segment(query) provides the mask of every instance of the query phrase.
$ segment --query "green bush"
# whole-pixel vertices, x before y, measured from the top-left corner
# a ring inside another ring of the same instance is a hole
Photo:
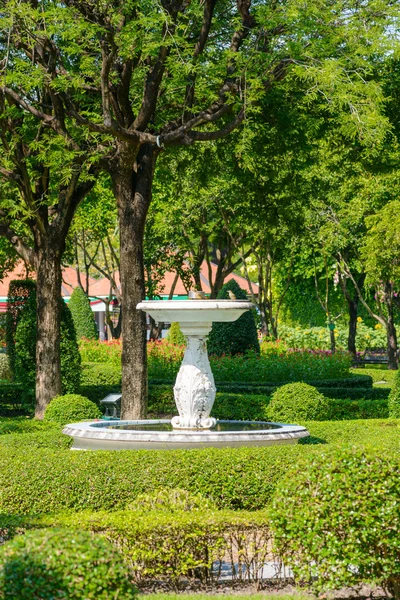
[[[267,413],[270,420],[280,422],[285,422],[289,423],[293,422],[309,420],[321,420],[325,419],[329,409],[329,403],[321,393],[312,386],[304,383],[293,383],[282,386],[275,391],[268,406]]]
[[[214,322],[207,343],[209,353],[219,356],[226,354],[230,355],[245,354],[250,351],[260,354],[260,349],[254,315],[252,311],[247,311],[232,323]],[[242,290],[235,280],[231,279],[222,288],[217,297],[219,299],[229,299],[228,291],[232,291],[238,300],[246,300],[247,296],[246,291]]]
[[[0,380],[6,381],[10,381],[12,379],[12,375],[9,363],[8,356],[5,354],[0,354]]]
[[[36,290],[32,287],[19,314],[14,336],[15,340],[13,354],[15,378],[27,388],[33,389],[35,385],[36,363]],[[60,340],[61,370],[62,392],[67,393],[72,393],[79,391],[80,381],[80,355],[71,314],[65,302],[60,298],[61,307],[60,322]]]
[[[400,534],[400,464],[398,456],[386,455],[378,456],[369,452],[351,449],[324,453],[315,456],[291,469],[276,491],[271,512],[271,523],[275,540],[276,549],[286,565],[291,567],[297,579],[308,583],[319,592],[362,584],[380,585],[392,594],[400,591]]]
[[[341,420],[370,419],[385,419],[389,417],[388,402],[380,399],[374,400],[369,400],[359,399],[355,400],[343,399],[336,399],[328,398],[328,409],[324,420],[340,421]]]
[[[104,385],[121,386],[122,376],[122,371],[120,366],[104,363],[84,363],[82,366],[82,370],[80,380],[82,386]]]
[[[397,371],[396,376],[394,380],[393,386],[390,392],[388,400],[389,416],[395,418],[400,418],[400,374],[399,376],[400,371]]]
[[[102,414],[100,410],[95,403],[92,402],[87,398],[83,396],[75,394],[67,394],[53,398],[46,408],[43,420],[57,423],[62,426],[67,424],[85,420],[91,420],[100,418]]]
[[[173,322],[170,327],[168,331],[167,336],[168,341],[172,344],[179,345],[186,345],[186,339],[181,330],[178,322]]]
[[[129,579],[129,571],[115,548],[103,537],[95,537],[86,532],[57,529],[47,529],[40,531],[31,531],[22,536],[17,536],[0,548],[0,600],[52,600],[56,598],[60,600],[94,600],[116,598],[126,600],[135,598],[135,590]]]
[[[97,328],[93,313],[91,309],[89,299],[80,287],[74,289],[69,302],[68,306],[70,310],[74,324],[77,341],[83,338],[87,339],[98,340],[98,335]]]
[[[222,559],[226,561],[231,557],[231,566],[235,573],[237,579],[254,580],[258,578],[270,550],[271,542],[267,512],[240,512],[207,510],[199,508],[192,510],[173,510],[173,515],[167,510],[142,508],[144,509],[114,512],[87,512],[74,514],[41,516],[26,519],[4,516],[1,529],[3,537],[10,537],[17,530],[46,527],[81,528],[95,533],[100,532],[116,545],[124,559],[131,564],[134,577],[137,583],[156,579],[171,582],[178,587],[182,577],[191,578],[197,577],[206,582],[210,578],[213,563]],[[248,571],[243,571],[242,567],[247,567]],[[218,578],[214,571],[213,578]]]

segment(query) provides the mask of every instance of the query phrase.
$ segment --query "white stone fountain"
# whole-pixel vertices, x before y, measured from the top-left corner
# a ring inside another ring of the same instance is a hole
[[[131,449],[190,448],[210,446],[219,447],[230,446],[288,444],[296,443],[298,439],[310,435],[304,427],[277,423],[236,421],[218,421],[210,415],[215,400],[216,388],[207,353],[206,341],[213,322],[234,322],[247,310],[254,308],[252,303],[241,300],[172,300],[170,301],[145,301],[138,304],[137,309],[145,311],[158,322],[179,322],[181,330],[187,339],[187,347],[174,388],[174,394],[179,416],[174,416],[172,420],[102,421],[67,425],[62,432],[74,438],[73,449]]]

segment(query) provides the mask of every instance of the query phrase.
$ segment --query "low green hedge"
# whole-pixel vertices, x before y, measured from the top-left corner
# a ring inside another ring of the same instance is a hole
[[[112,385],[121,387],[122,375],[121,367],[106,363],[85,363],[82,365],[81,380],[81,387],[94,386],[99,386],[103,385],[108,386]]]
[[[390,594],[400,598],[400,510],[400,457],[387,453],[378,456],[375,452],[353,449],[323,452],[312,459],[293,466],[278,487],[273,502],[271,513],[271,523],[276,549],[286,565],[291,567],[297,580],[311,585],[317,593],[363,584],[383,587]]]
[[[144,511],[132,509],[128,511],[106,512],[85,512],[18,519],[0,516],[0,525],[5,537],[10,537],[16,529],[20,531],[31,528],[51,527],[71,529],[79,528],[96,534],[100,533],[117,546],[126,563],[131,564],[134,580],[139,585],[147,580],[167,580],[177,586],[182,577],[189,578],[195,576],[205,581],[210,579],[213,563],[229,556],[237,579],[244,579],[246,575],[242,570],[242,566],[253,567],[247,576],[250,580],[256,580],[270,552],[271,543],[269,521],[266,511],[257,512],[204,510],[174,511],[172,515],[168,510]],[[236,558],[240,549],[238,566]]]
[[[131,505],[139,494],[152,492],[160,488],[183,488],[192,493],[199,493],[208,498],[218,508],[257,510],[267,506],[278,482],[291,464],[295,464],[304,456],[318,454],[326,443],[337,445],[349,444],[356,445],[373,444],[381,452],[396,452],[400,455],[400,420],[374,421],[325,422],[305,424],[313,438],[306,438],[299,445],[266,447],[159,451],[117,451],[75,452],[26,447],[19,449],[0,448],[0,513],[22,514],[31,513],[50,513],[68,509],[119,510]]]
[[[0,383],[0,414],[4,414],[10,411],[23,411],[30,412],[34,404],[35,393],[33,389],[27,389],[22,383]]]
[[[372,388],[363,390],[356,388],[341,389],[337,388],[316,388],[329,399],[329,409],[324,419],[349,419],[388,418],[387,399],[390,390]],[[233,393],[217,392],[214,406],[212,410],[212,415],[220,419],[247,420],[267,420],[267,409],[270,399],[270,393],[277,388],[272,388],[268,394],[256,394],[244,391]],[[151,416],[176,414],[176,407],[174,399],[172,385],[149,385],[148,411]],[[112,386],[89,386],[82,389],[82,394],[97,403],[109,393],[120,393],[122,389]]]

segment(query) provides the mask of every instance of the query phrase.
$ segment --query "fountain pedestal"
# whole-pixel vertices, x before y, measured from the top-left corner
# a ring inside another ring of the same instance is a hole
[[[174,396],[179,415],[172,418],[171,423],[174,429],[184,429],[205,430],[215,427],[217,420],[209,416],[215,400],[216,388],[208,357],[206,342],[214,321],[231,322],[236,320],[247,310],[253,308],[252,303],[245,301],[218,300],[189,300],[187,301],[146,301],[138,304],[137,308],[148,312],[156,321],[179,322],[181,330],[187,339],[187,346],[174,388]]]
[[[203,335],[192,335],[189,327],[183,332],[187,337],[187,345],[184,357],[174,387],[174,396],[179,415],[172,418],[171,423],[174,428],[189,429],[208,429],[216,425],[216,418],[209,418],[216,394],[216,388],[207,353],[206,338],[211,328],[211,323],[209,328],[205,326]]]

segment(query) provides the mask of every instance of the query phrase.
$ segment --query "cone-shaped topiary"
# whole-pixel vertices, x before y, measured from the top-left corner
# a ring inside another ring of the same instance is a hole
[[[170,328],[168,331],[167,338],[170,343],[177,345],[186,345],[186,339],[180,328],[180,326],[178,322],[172,322]]]
[[[96,325],[92,311],[90,307],[90,302],[87,296],[80,287],[74,289],[68,304],[73,320],[75,328],[77,340],[84,338],[98,340],[98,334]]]
[[[232,323],[224,323],[214,322],[208,340],[208,352],[219,356],[226,354],[234,355],[237,354],[243,354],[249,351],[261,352],[260,350],[255,321],[252,311],[247,311]],[[222,288],[217,297],[219,299],[230,299],[228,291],[230,291],[240,300],[246,300],[247,296],[245,291],[241,289],[237,282],[231,278]]]
[[[274,392],[270,403],[267,408],[267,414],[269,419],[276,422],[295,423],[300,421],[317,420],[323,420],[328,413],[329,404],[327,399],[314,387],[305,383],[298,382],[284,385],[280,387]]]
[[[15,336],[16,330],[20,316],[25,304],[32,292],[34,293],[36,289],[36,282],[29,279],[23,280],[14,280],[10,282],[7,300],[6,329],[6,339],[7,353],[9,360],[10,369],[13,377],[16,371],[15,362]]]
[[[6,600],[107,600],[114,598],[121,600],[133,600],[136,596],[136,591],[129,579],[129,567],[123,563],[121,556],[111,543],[101,536],[92,536],[89,532],[54,529],[44,529],[17,536],[0,548],[0,599]]]
[[[400,418],[400,371],[397,371],[392,388],[389,395],[388,400],[389,417],[396,418]]]
[[[24,302],[23,308],[19,312],[14,338],[14,375],[16,380],[22,383],[28,388],[33,389],[35,385],[36,363],[36,290],[34,286]],[[71,314],[65,302],[60,298],[61,307],[60,324],[61,379],[62,383],[62,392],[71,393],[79,391],[80,383],[80,367],[81,361]]]
[[[84,420],[89,420],[98,419],[103,415],[96,404],[84,396],[76,394],[66,394],[66,395],[54,397],[46,408],[44,420],[57,423],[62,426],[74,422],[78,422]]]

